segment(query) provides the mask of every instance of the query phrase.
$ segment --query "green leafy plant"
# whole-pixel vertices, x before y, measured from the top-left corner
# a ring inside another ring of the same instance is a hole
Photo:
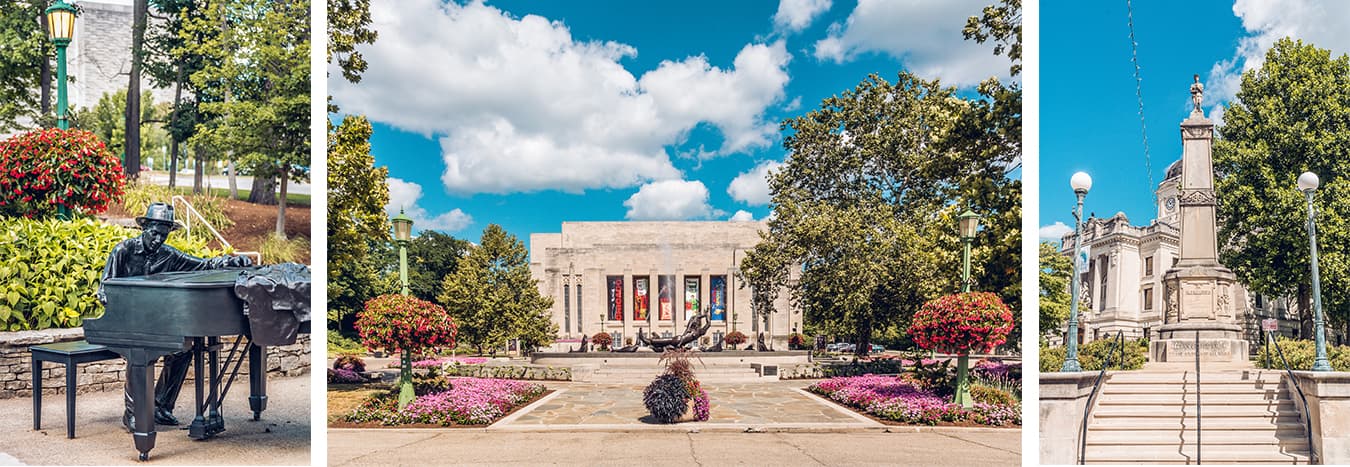
[[[358,342],[343,335],[338,331],[330,329],[327,332],[327,347],[329,355],[357,355],[365,353],[364,347]]]
[[[1283,336],[1277,336],[1279,351],[1273,344],[1268,347],[1263,344],[1258,350],[1256,365],[1262,368],[1283,369],[1285,364],[1280,358],[1281,350],[1291,369],[1310,371],[1316,358],[1315,341],[1308,339],[1294,339]],[[1334,371],[1350,371],[1350,346],[1327,345],[1327,357]]]
[[[1147,359],[1147,349],[1133,340],[1126,340],[1123,347],[1123,352],[1116,347],[1114,339],[1099,339],[1079,346],[1079,361],[1083,371],[1096,371],[1101,370],[1109,356],[1112,362],[1110,370],[1134,370],[1142,368]],[[1040,372],[1059,372],[1065,360],[1066,347],[1050,347],[1042,346],[1040,350]],[[1113,354],[1112,349],[1117,349]]]
[[[139,231],[86,219],[64,221],[53,219],[0,218],[0,258],[5,259],[0,266],[0,329],[10,331],[78,327],[86,319],[101,316],[104,308],[94,296],[108,255],[117,242],[139,235]],[[215,256],[221,253],[207,249],[204,243],[184,238],[175,231],[166,243],[186,253],[198,256]]]
[[[975,402],[980,403],[1004,405],[1017,405],[1019,402],[1018,398],[1010,392],[1000,388],[978,384],[971,385],[971,394]]]
[[[22,216],[32,218],[43,218],[55,215],[60,207],[88,214],[101,212],[122,195],[125,183],[120,162],[96,135],[87,131],[46,128],[19,134],[0,143],[0,213],[10,216]]]

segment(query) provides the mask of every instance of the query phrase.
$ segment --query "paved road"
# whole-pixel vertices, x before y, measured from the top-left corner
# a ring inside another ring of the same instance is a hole
[[[152,183],[167,186],[169,179],[168,173],[161,171],[143,172],[142,177]],[[203,185],[215,188],[229,188],[228,177],[220,175],[204,176]],[[288,193],[301,194],[311,194],[311,184],[290,182],[287,189]],[[175,182],[179,186],[191,186],[193,181],[192,174],[179,172]],[[252,185],[253,180],[251,176],[238,176],[236,180],[237,187],[242,190],[248,190]]]
[[[248,406],[248,381],[242,374],[234,383],[223,405],[227,431],[208,441],[193,441],[182,431],[169,426],[158,426],[157,443],[148,464],[173,465],[309,465],[311,436],[310,403],[310,374],[295,377],[269,377],[268,407],[260,421],[253,421]],[[121,465],[138,464],[132,437],[121,427],[120,418],[123,412],[123,392],[105,391],[77,395],[76,439],[66,439],[65,410],[65,395],[43,395],[43,430],[32,431],[32,398],[0,399],[0,465]],[[181,421],[191,422],[193,391],[190,380],[183,388],[175,413]]]
[[[652,465],[675,466],[731,465],[818,465],[843,466],[893,465],[955,466],[960,465],[1021,465],[1021,430],[948,429],[915,432],[783,433],[559,432],[490,432],[479,429],[366,430],[344,429],[328,430],[328,465],[503,465]]]

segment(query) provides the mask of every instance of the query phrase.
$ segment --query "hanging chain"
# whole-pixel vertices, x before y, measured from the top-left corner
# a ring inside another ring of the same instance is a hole
[[[1138,44],[1135,38],[1135,31],[1132,16],[1132,5],[1130,0],[1126,0],[1127,10],[1127,19],[1131,44],[1132,60],[1134,68],[1134,75],[1136,82],[1136,92],[1138,101],[1139,115],[1141,122],[1141,132],[1144,149],[1145,162],[1148,184],[1148,190],[1153,196],[1154,206],[1158,204],[1157,193],[1157,188],[1154,184],[1152,175],[1150,151],[1144,114],[1144,103],[1142,95],[1142,80],[1137,53]]]

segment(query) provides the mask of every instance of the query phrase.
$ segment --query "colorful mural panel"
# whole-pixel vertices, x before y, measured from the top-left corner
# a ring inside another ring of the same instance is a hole
[[[624,303],[623,286],[623,276],[607,276],[608,290],[608,319],[620,321],[623,320],[623,307]]]
[[[650,300],[649,293],[649,279],[645,277],[634,278],[634,292],[635,302],[634,319],[641,321],[648,320]]]
[[[710,277],[710,320],[721,321],[726,320],[726,276],[719,275]]]
[[[660,276],[659,279],[658,307],[659,314],[658,319],[666,321],[673,320],[673,294],[671,290],[672,285],[671,283],[675,281],[673,276]]]
[[[684,312],[684,320],[690,320],[692,316],[700,311],[699,303],[700,279],[696,277],[685,277]]]

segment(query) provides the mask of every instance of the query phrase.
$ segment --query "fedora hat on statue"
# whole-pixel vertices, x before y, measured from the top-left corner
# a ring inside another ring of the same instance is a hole
[[[172,231],[179,228],[174,219],[173,207],[159,201],[148,206],[146,214],[136,218],[136,223],[144,229],[149,222],[161,222],[169,225]]]

